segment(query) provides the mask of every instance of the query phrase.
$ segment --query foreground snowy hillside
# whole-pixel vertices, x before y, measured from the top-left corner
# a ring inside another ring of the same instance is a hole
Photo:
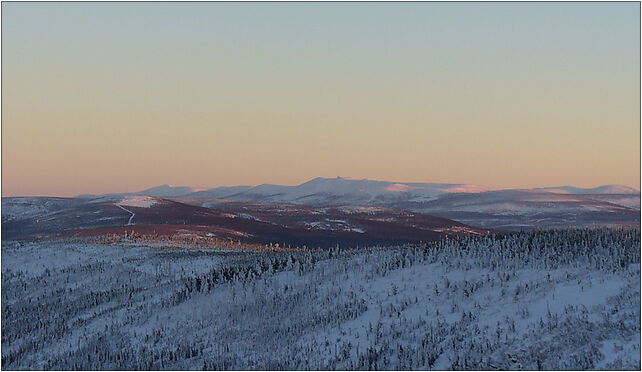
[[[105,245],[73,240],[32,243],[2,243],[2,369],[536,369],[640,369],[640,231],[612,229],[522,233],[504,236],[465,237],[428,245],[305,252],[230,252],[137,245],[126,241]]]

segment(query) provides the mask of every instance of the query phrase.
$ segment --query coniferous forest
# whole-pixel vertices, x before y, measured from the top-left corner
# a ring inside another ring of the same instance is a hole
[[[126,239],[101,243],[78,239],[2,242],[2,369],[22,369],[87,370],[99,369],[290,370],[454,369],[461,370],[640,369],[640,231],[636,229],[603,229],[555,230],[453,238],[438,242],[406,246],[258,252],[152,246]]]

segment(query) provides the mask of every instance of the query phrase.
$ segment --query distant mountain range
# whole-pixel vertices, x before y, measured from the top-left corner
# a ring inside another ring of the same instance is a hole
[[[640,193],[640,190],[635,189],[627,186],[621,185],[604,185],[599,187],[591,188],[582,188],[570,186],[554,187],[535,188],[534,190],[538,190],[564,194],[631,194],[635,195]]]
[[[163,197],[189,196],[241,200],[246,200],[271,198],[279,202],[294,202],[304,204],[318,200],[323,204],[328,202],[318,197],[356,197],[362,200],[377,201],[375,200],[395,198],[402,194],[404,198],[420,198],[429,199],[445,193],[478,193],[492,191],[513,191],[517,189],[500,189],[477,185],[465,184],[396,182],[338,177],[334,178],[325,178],[319,177],[295,186],[268,184],[263,184],[256,186],[231,186],[219,187],[203,190],[197,190],[191,187],[163,185],[136,192],[105,195],[142,195]],[[561,194],[577,194],[640,195],[640,190],[622,185],[605,185],[593,188],[583,188],[570,186],[546,187],[518,190],[540,191]],[[78,197],[90,198],[104,195],[98,195],[86,194]]]
[[[268,203],[284,203],[317,206],[337,206],[356,205],[375,206],[406,210],[451,219],[477,227],[508,230],[575,226],[639,224],[640,190],[620,185],[609,185],[592,188],[583,188],[568,186],[525,189],[493,189],[479,185],[434,183],[408,183],[336,177],[338,178],[316,178],[297,186],[270,185],[225,187],[179,194],[184,188],[177,188],[173,198],[189,204],[212,207],[224,201],[238,201]],[[150,194],[151,189],[142,192]],[[165,186],[162,192],[168,192]]]
[[[68,232],[75,234],[93,234],[107,231],[99,229],[146,229],[150,231],[190,232],[255,242],[287,242],[325,246],[341,243],[352,244],[377,244],[437,239],[445,235],[476,234],[490,230],[509,231],[549,228],[600,226],[640,226],[640,191],[626,186],[610,185],[593,188],[581,188],[569,186],[526,189],[493,189],[477,185],[433,183],[408,183],[336,177],[332,178],[316,178],[297,186],[271,185],[221,187],[203,190],[198,190],[185,186],[176,187],[164,185],[137,192],[99,195],[84,195],[74,198],[2,198],[2,224],[4,237],[22,237],[40,233],[57,234]]]

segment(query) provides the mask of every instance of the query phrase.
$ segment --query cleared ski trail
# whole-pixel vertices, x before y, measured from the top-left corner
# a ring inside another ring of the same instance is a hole
[[[133,223],[132,222],[135,215],[135,213],[125,208],[119,204],[116,204],[116,206],[131,214],[131,215],[129,219],[127,224],[125,225],[128,226],[133,225]]]

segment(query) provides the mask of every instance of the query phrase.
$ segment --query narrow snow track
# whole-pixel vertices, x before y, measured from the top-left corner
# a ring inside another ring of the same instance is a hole
[[[127,224],[125,225],[128,226],[133,225],[133,222],[132,222],[135,215],[135,213],[129,210],[118,204],[116,204],[116,206],[131,214],[131,215],[129,219]]]

